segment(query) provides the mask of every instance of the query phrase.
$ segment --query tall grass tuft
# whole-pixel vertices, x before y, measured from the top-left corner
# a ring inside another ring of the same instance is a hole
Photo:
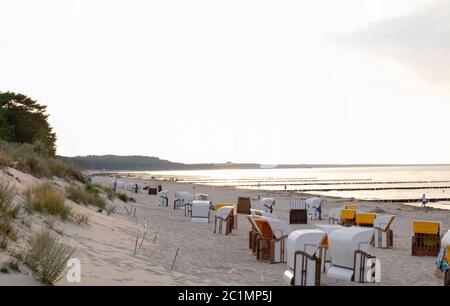
[[[26,206],[29,211],[37,211],[43,213],[47,213],[53,215],[59,215],[61,219],[66,220],[70,218],[71,212],[71,208],[66,205],[65,202],[64,194],[58,190],[50,184],[44,182],[44,184],[27,189],[26,196],[27,200],[26,202]]]
[[[13,204],[13,200],[15,195],[15,191],[13,187],[10,186],[10,184],[2,179],[0,179],[0,216],[4,219],[8,219],[6,220],[18,218],[17,217],[20,212],[20,207],[19,205],[15,205]]]
[[[47,231],[44,231],[37,233],[30,239],[28,248],[25,255],[25,264],[29,266],[34,276],[43,282],[44,284],[53,285],[60,279],[68,261],[74,253],[75,249],[60,242],[56,236]]]
[[[68,198],[74,201],[75,203],[87,205],[92,205],[98,207],[100,211],[106,208],[106,202],[101,196],[99,190],[94,187],[90,184],[88,184],[84,187],[72,185],[66,188],[66,193]]]

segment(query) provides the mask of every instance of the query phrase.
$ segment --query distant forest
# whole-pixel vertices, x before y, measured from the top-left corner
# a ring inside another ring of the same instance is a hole
[[[97,155],[87,155],[89,156],[66,157],[60,157],[73,165],[85,170],[108,171],[120,171],[118,170],[131,171],[184,170],[198,170],[221,169],[248,169],[271,168],[308,168],[331,167],[360,167],[383,166],[401,166],[399,165],[380,164],[378,165],[369,164],[347,165],[325,164],[318,165],[309,164],[288,164],[271,166],[254,163],[215,163],[189,164],[173,162],[155,157],[143,156],[135,155],[137,156]]]
[[[123,170],[138,171],[161,170],[189,170],[212,169],[244,169],[260,168],[260,164],[236,164],[232,163],[202,164],[188,164],[172,162],[155,157],[143,156],[128,156],[106,155],[99,156],[93,155],[87,155],[89,156],[61,157],[68,162],[85,170],[99,170],[114,171]]]

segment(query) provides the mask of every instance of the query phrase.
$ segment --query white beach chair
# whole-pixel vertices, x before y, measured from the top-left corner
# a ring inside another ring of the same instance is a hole
[[[210,201],[210,199],[209,195],[205,194],[204,194],[198,193],[200,194],[195,194],[194,197],[195,200],[202,201]]]
[[[263,210],[268,213],[272,213],[275,205],[275,199],[273,198],[261,198],[260,200],[260,204]]]
[[[310,198],[305,200],[306,205],[308,210],[308,217],[313,220],[321,220],[321,211],[322,213],[324,207],[323,204],[323,199],[316,197],[314,198]]]
[[[333,208],[329,210],[329,224],[340,224],[341,220],[341,211],[345,208],[338,207],[340,208]]]
[[[437,266],[437,270],[438,269],[444,273],[440,275],[444,280],[444,286],[450,286],[450,230],[442,237],[441,242],[441,247],[438,255],[435,262]]]
[[[234,228],[234,214],[235,206],[233,205],[225,205],[227,206],[222,206],[217,210],[215,212],[215,226],[214,233],[222,234],[227,235],[231,233],[233,228]],[[225,223],[225,231],[223,231],[223,226]]]
[[[336,230],[343,228],[343,226],[336,224],[315,224],[316,228],[326,233],[326,237],[324,238],[323,243],[321,247],[321,270],[322,272],[326,272],[326,271],[330,265],[331,261],[331,256],[329,251],[329,247],[328,238],[331,233]]]
[[[256,242],[257,260],[264,261],[268,261],[272,263],[285,262],[285,241],[289,232],[289,226],[284,222],[276,219],[266,218],[264,220],[258,220],[258,224],[259,228],[262,233],[262,236],[257,235]]]
[[[210,202],[208,201],[204,201],[194,200],[192,203],[192,210],[191,221],[194,223],[209,223],[210,207]]]
[[[194,195],[190,194],[192,193],[187,192],[183,191],[185,192],[176,192],[175,195],[174,205],[174,209],[185,207],[185,205],[192,205],[192,201],[194,200]]]
[[[376,262],[374,257],[367,253],[370,246],[373,240],[375,232],[373,228],[355,227],[347,227],[332,231],[328,237],[329,249],[331,260],[330,266],[326,271],[327,276],[338,279],[363,283],[364,282],[374,282],[376,278],[368,277],[367,269],[373,269]]]
[[[395,218],[395,215],[377,215],[374,222],[375,235],[374,246],[378,248],[393,248],[393,232],[390,227]]]
[[[162,206],[166,206],[167,208],[168,204],[168,195],[169,191],[167,190],[165,190],[158,193],[158,194],[160,198],[160,204],[158,205]]]
[[[304,286],[320,286],[320,268],[321,264],[320,253],[320,248],[326,236],[325,232],[318,229],[305,229],[295,231],[289,234],[286,243],[286,257],[287,269],[283,275],[283,282],[285,285]]]
[[[111,188],[114,190],[115,187],[115,190],[124,190],[124,182],[120,180],[116,180],[118,181],[113,181],[111,184]]]

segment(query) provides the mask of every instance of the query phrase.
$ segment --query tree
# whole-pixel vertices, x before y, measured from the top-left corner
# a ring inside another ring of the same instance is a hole
[[[0,139],[7,141],[13,142],[35,144],[38,149],[43,153],[53,156],[56,154],[56,135],[52,130],[52,128],[48,121],[48,115],[46,112],[46,106],[38,103],[34,100],[22,94],[17,94],[12,92],[0,93]]]

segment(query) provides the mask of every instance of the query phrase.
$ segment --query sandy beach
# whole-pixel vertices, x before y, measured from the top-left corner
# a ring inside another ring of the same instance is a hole
[[[250,226],[244,215],[239,215],[238,229],[228,236],[214,234],[213,211],[209,224],[193,224],[184,214],[184,210],[173,210],[174,192],[179,191],[208,194],[214,203],[236,203],[238,196],[251,196],[253,208],[259,208],[258,197],[273,197],[277,200],[274,212],[281,220],[288,221],[289,201],[308,197],[288,193],[238,190],[230,188],[205,186],[164,181],[160,182],[165,190],[169,190],[169,207],[158,206],[160,197],[143,193],[127,193],[136,199],[136,203],[125,203],[117,199],[113,201],[117,210],[109,216],[90,207],[79,205],[67,200],[68,204],[77,212],[89,215],[89,225],[82,225],[61,221],[55,217],[53,226],[65,243],[76,247],[75,257],[81,261],[81,283],[69,283],[64,277],[56,285],[280,285],[285,265],[259,262],[248,248],[248,233]],[[426,220],[441,221],[444,233],[450,226],[450,212],[436,209],[427,210],[404,205],[357,202],[361,209],[369,212],[377,208],[396,216],[393,226],[394,234],[394,249],[379,249],[371,247],[370,252],[381,261],[381,283],[368,285],[442,285],[442,281],[434,276],[434,257],[411,257],[412,220]],[[28,217],[30,226],[15,222],[21,233],[19,240],[10,244],[9,251],[22,248],[31,233],[44,227],[48,216],[34,214]],[[309,221],[307,225],[290,225],[290,230],[313,228],[315,224],[328,224],[328,209],[342,206],[350,201],[343,199],[325,198],[325,208],[323,221]],[[25,190],[28,185],[37,184],[40,180],[12,169],[7,169],[13,176],[2,174],[3,179],[12,181],[19,192]],[[24,266],[21,271],[0,276],[0,284],[38,284]],[[322,273],[321,285],[361,285],[356,283],[331,279]],[[93,183],[110,185],[114,178],[96,176]],[[135,179],[124,179],[125,184],[137,183],[141,186],[154,182]],[[60,179],[51,181],[62,189],[68,184]],[[6,252],[0,252],[0,262],[6,262],[10,255]],[[135,216],[127,213],[136,208]],[[135,255],[136,238],[139,237]],[[174,264],[174,258],[178,248],[178,254]]]

